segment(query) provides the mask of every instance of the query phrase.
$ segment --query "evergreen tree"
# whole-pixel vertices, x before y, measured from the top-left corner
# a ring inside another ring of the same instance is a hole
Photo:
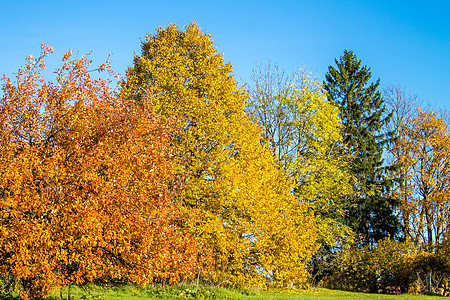
[[[329,66],[328,72],[325,77],[324,87],[328,94],[329,100],[339,105],[341,118],[343,125],[343,144],[353,156],[350,168],[351,172],[354,176],[354,193],[348,197],[346,220],[348,224],[358,235],[362,244],[372,244],[388,236],[396,236],[399,231],[399,222],[394,214],[394,210],[398,204],[396,199],[387,196],[395,181],[389,174],[396,166],[384,166],[383,157],[383,148],[393,140],[393,133],[383,129],[388,122],[391,116],[387,114],[383,99],[378,89],[380,80],[370,83],[371,75],[370,69],[366,66],[361,67],[361,62],[352,51],[345,50],[339,60],[335,60],[337,67]]]

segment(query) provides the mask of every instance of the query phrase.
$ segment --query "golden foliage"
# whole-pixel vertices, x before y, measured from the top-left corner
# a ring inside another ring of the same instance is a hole
[[[142,45],[142,55],[135,57],[133,68],[128,69],[127,80],[123,85],[122,94],[141,103],[146,96],[154,96],[156,112],[162,116],[177,119],[180,130],[173,135],[172,145],[178,160],[177,174],[184,179],[183,191],[175,200],[185,206],[197,208],[198,218],[191,226],[192,232],[203,240],[204,246],[212,249],[215,263],[213,272],[203,274],[218,283],[286,285],[305,281],[307,275],[305,264],[316,249],[314,221],[306,203],[300,203],[290,193],[293,187],[284,172],[278,168],[273,152],[260,143],[261,129],[243,112],[248,97],[243,89],[238,87],[233,78],[231,64],[225,64],[222,55],[217,52],[209,35],[203,34],[197,24],[193,23],[181,30],[175,25],[159,28],[154,35],[149,34]]]
[[[319,238],[322,244],[332,247],[340,246],[344,242],[351,240],[352,230],[343,224],[344,208],[342,197],[350,193],[352,189],[350,183],[352,179],[348,169],[349,156],[342,147],[341,126],[338,107],[327,99],[321,83],[308,74],[302,71],[285,80],[279,70],[268,65],[264,71],[259,69],[254,76],[255,86],[252,91],[252,97],[248,109],[257,119],[258,123],[264,127],[263,135],[278,157],[279,166],[286,171],[295,183],[294,193],[297,198],[311,203],[311,208],[315,211]]]
[[[334,266],[333,275],[327,279],[327,285],[334,288],[364,291],[388,293],[397,292],[396,289],[400,288],[401,292],[407,292],[414,280],[415,276],[413,268],[415,259],[421,251],[409,241],[398,242],[390,238],[387,238],[380,241],[376,246],[371,248],[367,246],[363,247],[354,246],[338,254],[333,264]]]
[[[401,165],[400,174],[402,176],[403,182],[394,194],[401,200],[403,217],[406,225],[407,233],[413,242],[428,251],[432,251],[435,246],[441,243],[447,234],[450,217],[450,179],[449,175],[450,169],[450,136],[447,126],[442,119],[438,119],[436,113],[419,111],[417,116],[409,119],[400,129],[400,137],[394,148],[394,152],[398,161]]]

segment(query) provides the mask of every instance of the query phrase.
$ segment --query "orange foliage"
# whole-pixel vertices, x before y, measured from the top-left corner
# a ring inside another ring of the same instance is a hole
[[[65,285],[71,282],[81,283],[100,276],[125,277],[132,281],[145,285],[156,279],[174,282],[185,276],[190,277],[196,272],[198,251],[195,240],[180,230],[177,224],[187,221],[185,213],[174,207],[169,186],[173,180],[173,167],[168,141],[173,126],[166,122],[162,123],[152,112],[150,103],[143,108],[120,98],[108,87],[109,81],[92,78],[87,69],[90,63],[87,57],[72,58],[71,51],[64,55],[62,67],[56,70],[56,82],[45,82],[41,74],[45,58],[52,49],[44,44],[40,58],[29,57],[26,66],[18,71],[15,81],[3,78],[3,95],[0,101],[0,234],[0,273],[10,273],[23,284],[23,298],[46,296],[52,287]],[[108,69],[107,63],[99,71]]]
[[[433,111],[423,112],[419,110],[416,116],[409,119],[401,127],[399,139],[394,148],[397,158],[397,163],[402,164],[399,173],[403,179],[402,183],[393,194],[399,198],[402,204],[401,208],[405,224],[405,230],[411,240],[417,245],[430,252],[437,246],[443,242],[449,233],[450,215],[450,151],[449,147],[450,141],[450,132],[447,124]]]

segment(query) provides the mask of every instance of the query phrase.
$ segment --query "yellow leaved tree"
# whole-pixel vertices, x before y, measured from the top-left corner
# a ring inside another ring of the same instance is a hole
[[[279,169],[275,154],[265,145],[260,143],[262,131],[244,111],[248,98],[247,93],[234,82],[231,64],[224,63],[223,57],[215,48],[209,35],[203,33],[194,22],[182,29],[175,25],[159,28],[155,34],[149,34],[142,44],[142,55],[135,57],[133,67],[129,69],[122,87],[123,95],[140,103],[146,96],[152,96],[157,113],[164,117],[177,119],[180,130],[173,135],[172,144],[178,160],[177,174],[183,183],[182,193],[174,200],[186,207],[196,208],[197,214],[196,221],[188,225],[193,233],[213,252],[214,270],[210,272],[198,271],[217,284],[266,285],[284,286],[303,283],[308,276],[305,265],[317,249],[315,223],[306,203],[298,201],[291,193],[293,184],[283,170]]]
[[[345,209],[344,196],[352,192],[351,185],[352,177],[349,172],[349,153],[342,147],[341,122],[339,116],[339,108],[327,99],[321,83],[313,78],[310,74],[301,71],[288,77],[275,65],[268,64],[264,67],[257,65],[254,70],[252,78],[251,97],[247,110],[255,116],[264,128],[263,136],[278,157],[280,167],[286,171],[295,183],[294,194],[297,198],[310,203],[310,207],[314,210],[318,231],[318,240],[322,245],[321,249],[315,256],[313,261],[312,272],[316,279],[320,279],[323,273],[328,271],[330,267],[330,257],[353,242],[353,231],[344,224]]]

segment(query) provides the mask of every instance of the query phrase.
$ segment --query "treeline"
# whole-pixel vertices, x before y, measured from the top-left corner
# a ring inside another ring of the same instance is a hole
[[[449,182],[450,132],[444,120],[449,117],[443,108],[437,113],[431,110],[423,111],[416,96],[407,94],[404,87],[396,85],[380,90],[380,80],[372,80],[370,68],[364,66],[352,51],[345,50],[343,55],[330,66],[323,82],[311,80],[311,76],[301,71],[288,77],[275,65],[256,66],[250,91],[250,102],[247,109],[264,128],[263,137],[277,157],[281,168],[287,171],[295,186],[293,193],[298,199],[308,202],[315,215],[320,248],[313,256],[309,269],[311,276],[309,282],[335,288],[375,292],[427,292],[449,294],[448,280],[450,273],[448,221],[450,214]]]
[[[46,81],[41,74],[52,48],[43,44],[39,57],[30,56],[13,80],[4,77],[0,105],[0,271],[5,292],[10,282],[20,286],[22,299],[44,298],[53,288],[99,280],[136,282],[144,286],[153,283],[173,283],[195,280],[217,285],[302,288],[311,283],[329,285],[339,282],[339,288],[375,291],[397,287],[403,291],[424,289],[435,292],[445,287],[450,269],[448,255],[449,186],[448,182],[449,134],[447,126],[435,113],[416,110],[413,98],[405,98],[401,88],[380,93],[379,80],[372,83],[370,69],[362,65],[353,52],[346,50],[320,83],[304,72],[287,78],[270,66],[257,68],[249,89],[239,86],[233,77],[232,67],[214,47],[211,38],[194,23],[183,28],[173,25],[158,29],[142,41],[142,51],[117,87],[92,73],[88,56],[73,56],[71,52],[66,53],[53,81]],[[108,61],[96,70],[114,76]]]

